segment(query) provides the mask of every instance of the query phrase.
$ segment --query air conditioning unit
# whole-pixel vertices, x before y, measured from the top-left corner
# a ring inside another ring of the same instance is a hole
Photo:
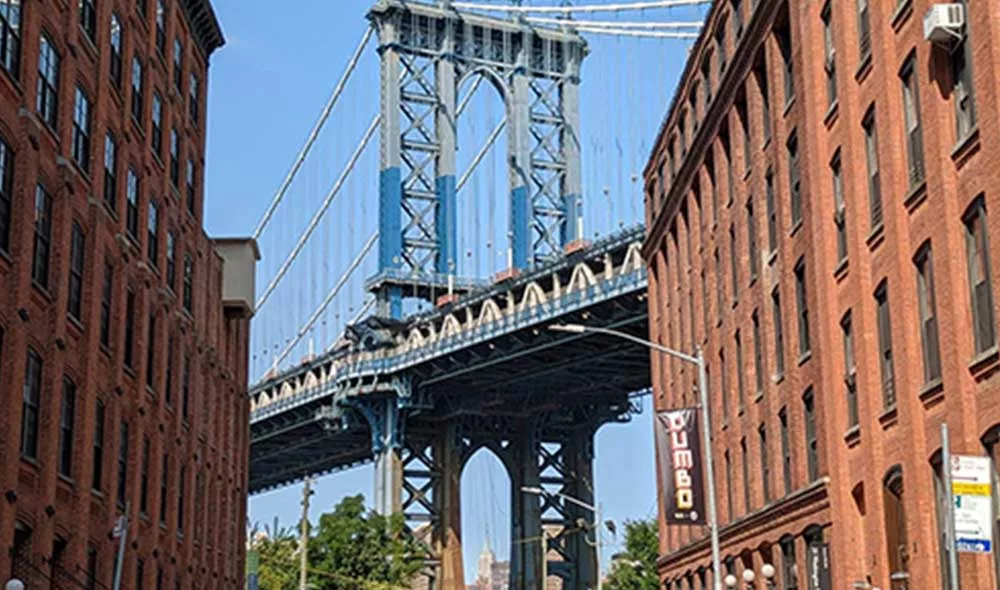
[[[960,36],[961,31],[965,24],[965,17],[964,6],[959,3],[942,3],[932,5],[926,14],[923,21],[924,35],[926,40],[937,43],[942,43],[950,41]]]

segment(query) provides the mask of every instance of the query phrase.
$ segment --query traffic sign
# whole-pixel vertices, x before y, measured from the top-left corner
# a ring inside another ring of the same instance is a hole
[[[951,483],[954,506],[955,546],[958,552],[991,553],[993,541],[992,488],[991,466],[988,457],[953,455],[950,462]]]

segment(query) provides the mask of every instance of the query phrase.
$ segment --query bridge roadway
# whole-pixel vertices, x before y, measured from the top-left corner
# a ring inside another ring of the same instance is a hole
[[[636,408],[629,397],[650,387],[649,352],[641,346],[608,336],[569,334],[546,330],[552,323],[581,323],[614,328],[643,337],[647,334],[646,272],[639,251],[644,234],[639,226],[562,255],[523,274],[475,289],[429,312],[394,321],[370,318],[348,328],[346,337],[328,352],[252,387],[250,490],[257,494],[304,478],[376,461],[376,507],[383,511],[402,511],[414,528],[426,536],[432,557],[428,574],[447,589],[462,587],[459,500],[460,471],[469,457],[482,446],[491,449],[506,467],[511,480],[512,540],[539,535],[544,524],[560,532],[550,543],[550,572],[563,578],[567,589],[591,586],[597,574],[595,554],[579,531],[579,518],[592,521],[592,515],[553,497],[526,497],[518,490],[528,484],[592,501],[593,434],[603,423],[627,421]],[[512,588],[537,588],[540,552],[535,543],[512,546]]]

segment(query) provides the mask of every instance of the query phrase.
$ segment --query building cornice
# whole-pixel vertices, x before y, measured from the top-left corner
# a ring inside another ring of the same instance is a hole
[[[718,87],[718,91],[692,140],[687,156],[683,158],[661,206],[648,230],[642,250],[643,258],[649,263],[669,223],[678,210],[683,196],[690,188],[692,181],[705,158],[706,153],[714,144],[714,140],[741,85],[736,82],[745,79],[757,54],[747,49],[760,46],[769,32],[768,24],[772,22],[779,7],[779,0],[759,0],[757,6],[752,12],[741,42],[735,47],[732,58]],[[661,136],[669,127],[669,123],[674,117],[679,104],[676,98],[688,87],[687,78],[692,63],[696,62],[700,54],[693,52],[689,55],[684,74],[675,92],[674,102],[661,130]],[[647,165],[645,181],[648,185],[650,171]],[[650,157],[650,162],[656,158],[656,150]],[[660,146],[659,136],[653,146]]]
[[[784,516],[807,511],[814,512],[828,506],[830,479],[827,475],[809,485],[765,506],[761,509],[726,524],[719,529],[720,544],[727,544],[741,536],[768,526]],[[684,546],[671,553],[658,556],[657,566],[660,570],[670,562],[682,561],[710,551],[710,537],[706,536]]]
[[[204,53],[206,63],[213,52],[224,44],[225,40],[218,20],[210,0],[181,0],[180,3],[193,35]]]

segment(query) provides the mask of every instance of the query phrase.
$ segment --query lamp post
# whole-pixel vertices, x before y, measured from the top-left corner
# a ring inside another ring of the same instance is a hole
[[[540,487],[522,486],[522,492],[539,496],[556,496],[585,509],[591,511],[594,515],[595,540],[592,542],[584,536],[585,542],[594,547],[597,553],[596,590],[602,590],[601,562],[602,550],[600,508],[589,504],[570,495],[560,492],[551,492]],[[547,531],[542,527],[542,590],[546,588],[547,569],[548,537]]]
[[[557,325],[549,325],[550,330],[577,334],[596,333],[608,335],[630,341],[696,366],[698,371],[698,382],[701,406],[703,410],[702,428],[703,446],[703,459],[705,463],[708,492],[708,522],[710,533],[713,579],[714,590],[722,590],[722,581],[719,534],[716,507],[716,495],[713,460],[711,448],[711,430],[706,368],[703,353],[699,347],[694,356],[674,350],[624,332],[606,328],[573,324]]]
[[[5,590],[25,590],[25,586],[23,582],[16,578],[11,578],[5,585]]]
[[[766,590],[772,590],[774,587],[773,579],[775,575],[775,568],[770,564],[764,564],[761,568],[761,576],[764,578]],[[755,590],[756,572],[748,568],[742,572],[741,577],[745,585],[746,590]],[[737,587],[738,581],[736,576],[729,574],[724,579],[726,587],[731,589]]]

